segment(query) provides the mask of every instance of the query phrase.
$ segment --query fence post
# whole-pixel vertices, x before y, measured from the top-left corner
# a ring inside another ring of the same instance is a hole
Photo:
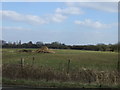
[[[25,67],[24,66],[24,58],[21,58],[21,68]]]
[[[67,75],[69,73],[70,65],[70,58],[68,61],[67,70]]]
[[[117,66],[117,71],[120,72],[120,63],[118,59]]]
[[[34,65],[35,57],[33,57],[32,60],[32,65]]]
[[[120,74],[120,61],[119,58],[120,60],[120,56],[119,45],[118,47],[118,55],[117,66],[117,70]]]
[[[20,62],[21,66],[21,77],[23,77],[23,72],[24,62],[24,58],[21,58],[21,64]]]

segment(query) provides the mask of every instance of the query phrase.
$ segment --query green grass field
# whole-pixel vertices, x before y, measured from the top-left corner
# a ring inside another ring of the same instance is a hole
[[[47,66],[52,67],[58,69],[61,67],[65,67],[66,66],[69,59],[71,60],[70,64],[70,68],[72,69],[84,67],[84,68],[88,68],[100,70],[115,70],[117,68],[118,54],[119,53],[113,52],[109,52],[93,51],[89,51],[73,50],[53,50],[57,53],[53,54],[49,53],[38,53],[32,52],[28,53],[24,52],[17,52],[21,49],[3,49],[2,54],[2,63],[19,63],[21,58],[24,58],[25,62],[25,63],[32,64],[33,62],[32,58],[35,57],[35,59],[34,64],[37,65]],[[33,49],[31,50],[35,50],[37,49]]]
[[[120,76],[118,72],[116,71],[117,69],[118,53],[116,52],[112,52],[92,51],[72,50],[63,49],[65,50],[54,49],[55,53],[37,53],[33,51],[38,50],[36,49],[29,49],[27,50],[32,50],[33,52],[20,52],[18,51],[22,49],[2,49],[2,60],[3,68],[2,66],[3,72],[3,84],[12,85],[26,85],[30,86],[49,87],[70,87],[68,88],[77,87],[82,87],[84,86],[85,88],[90,87],[94,87],[96,88],[102,85],[102,87],[119,87],[120,85]],[[25,65],[22,69],[19,65],[22,57],[23,59],[24,57],[24,65]],[[67,73],[68,69],[68,60],[70,60],[69,69],[69,73]],[[33,56],[35,60],[33,61]],[[37,81],[38,83],[35,82]],[[37,84],[40,83],[39,85]]]

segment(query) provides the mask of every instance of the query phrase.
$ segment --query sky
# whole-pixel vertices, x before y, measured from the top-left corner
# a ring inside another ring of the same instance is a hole
[[[2,39],[6,41],[16,41],[20,40],[24,43],[25,42],[33,41],[34,42],[40,41],[45,43],[49,43],[57,41],[57,42],[64,43],[68,45],[78,45],[95,44],[102,43],[109,44],[113,44],[118,42],[118,9],[118,3],[116,2],[3,2],[2,5],[2,10],[0,7],[0,15],[2,15],[2,18],[0,18],[2,24],[1,24],[0,28],[2,31]]]

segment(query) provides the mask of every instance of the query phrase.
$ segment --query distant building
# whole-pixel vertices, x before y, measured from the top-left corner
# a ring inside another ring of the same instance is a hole
[[[6,41],[2,40],[0,40],[0,45],[5,45],[6,43]]]

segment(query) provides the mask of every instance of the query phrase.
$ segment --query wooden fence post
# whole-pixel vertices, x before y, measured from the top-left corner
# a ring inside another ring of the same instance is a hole
[[[35,57],[33,57],[32,60],[32,65],[34,65]]]
[[[118,47],[118,55],[117,66],[117,70],[120,74],[120,59],[119,61],[120,57],[120,52]]]
[[[24,58],[21,58],[21,68],[25,67],[24,66]]]
[[[117,71],[120,72],[120,61],[118,59],[117,66]]]
[[[21,64],[20,62],[21,66],[21,77],[23,77],[23,72],[24,62],[24,58],[21,58]]]
[[[70,58],[68,61],[67,70],[67,75],[69,73],[70,65]]]

